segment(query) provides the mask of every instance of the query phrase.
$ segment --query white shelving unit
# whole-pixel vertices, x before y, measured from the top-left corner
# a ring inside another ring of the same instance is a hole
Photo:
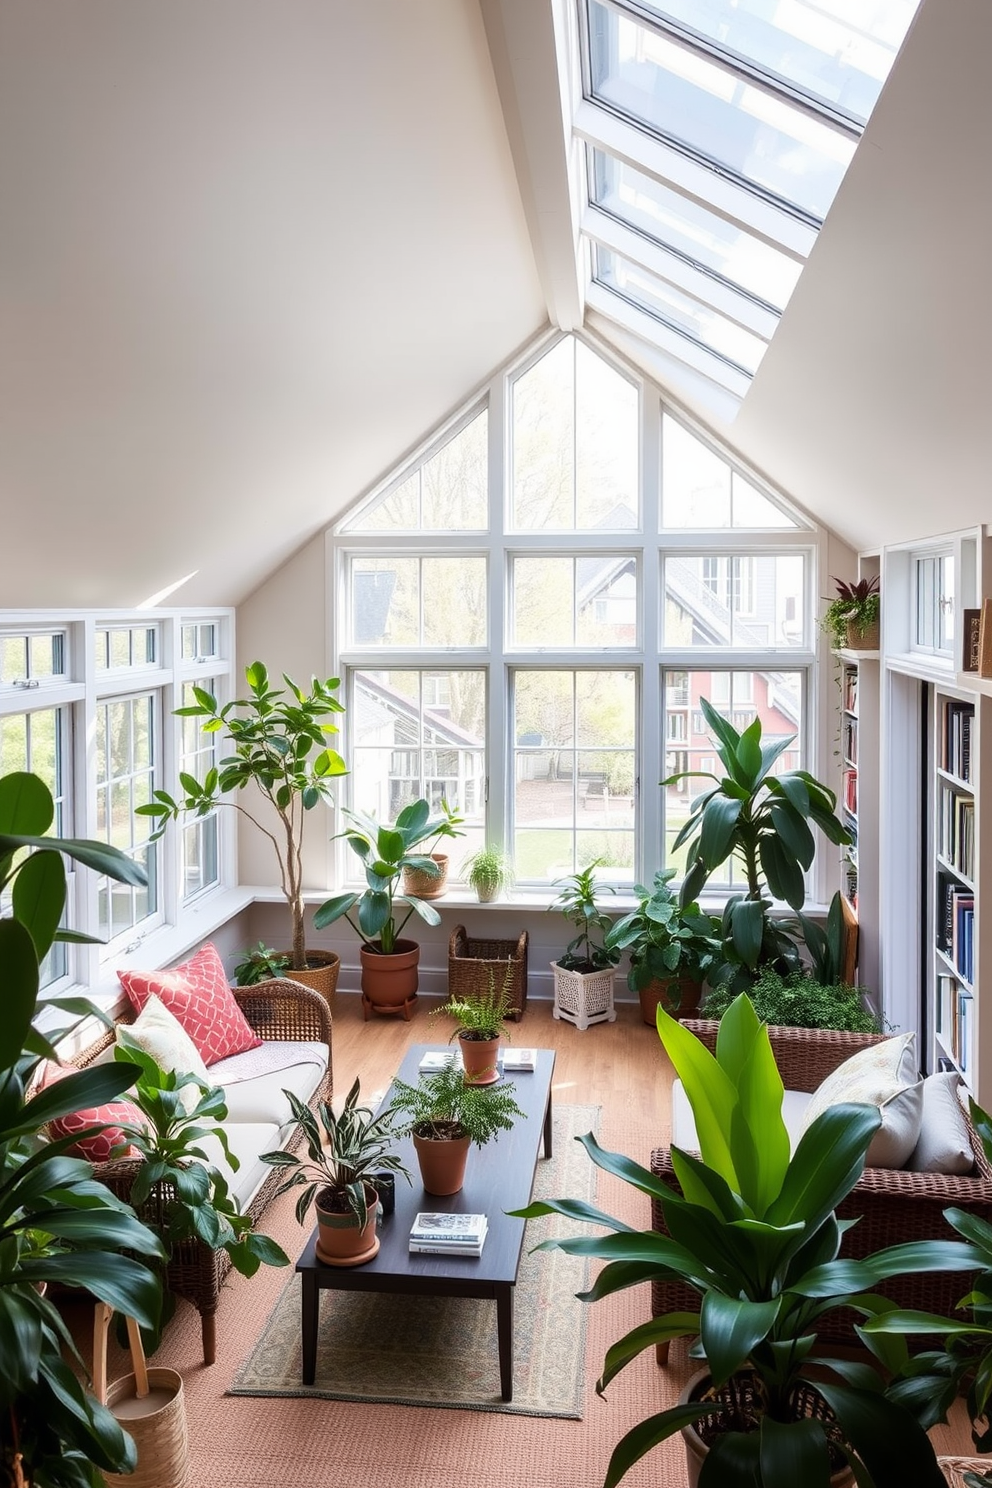
[[[876,996],[880,995],[878,936],[879,908],[878,761],[880,652],[872,650],[844,650],[837,653],[841,696],[840,727],[841,781],[838,812],[855,841],[842,850],[840,887],[859,920],[858,981]]]

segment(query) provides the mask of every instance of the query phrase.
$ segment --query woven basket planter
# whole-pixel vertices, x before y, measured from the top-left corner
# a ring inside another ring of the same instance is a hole
[[[614,1001],[614,972],[612,968],[585,973],[565,969],[552,962],[555,988],[553,1018],[573,1023],[581,1031],[593,1024],[616,1021]]]
[[[846,625],[846,648],[852,650],[878,650],[880,643],[880,622],[878,618],[862,628],[853,620],[847,620]]]
[[[507,1016],[515,1022],[522,1018],[527,998],[527,975],[528,933],[524,930],[517,939],[481,939],[468,936],[464,926],[458,925],[452,932],[449,942],[448,975],[448,997],[464,1000],[488,994],[492,983],[499,990],[504,984],[510,966],[509,998],[511,1009]]]

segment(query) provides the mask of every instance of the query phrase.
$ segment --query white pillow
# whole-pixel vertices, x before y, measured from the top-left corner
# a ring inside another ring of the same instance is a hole
[[[922,1121],[919,1140],[906,1166],[913,1171],[963,1176],[973,1173],[975,1160],[968,1128],[958,1094],[964,1082],[956,1071],[935,1073],[923,1081]]]
[[[209,1086],[214,1083],[210,1078],[205,1064],[193,1041],[174,1014],[152,993],[133,1024],[127,1026],[127,1032],[143,1051],[155,1060],[164,1071],[195,1074]],[[198,1102],[202,1094],[194,1085],[188,1085],[179,1092],[183,1107],[189,1113]]]
[[[879,1107],[882,1123],[868,1149],[866,1164],[873,1167],[901,1168],[906,1164],[919,1139],[923,1104],[923,1081],[918,1078],[914,1032],[910,1032],[861,1049],[826,1077],[811,1097],[805,1113],[804,1129],[831,1106],[849,1102],[870,1104]]]

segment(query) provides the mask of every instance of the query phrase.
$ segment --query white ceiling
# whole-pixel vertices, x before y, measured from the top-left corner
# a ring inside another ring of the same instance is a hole
[[[197,569],[172,602],[236,603],[395,461],[547,320],[569,321],[577,298],[566,264],[574,230],[555,118],[549,13],[563,0],[171,0],[0,0],[0,605],[132,605]],[[716,431],[772,480],[859,548],[984,521],[992,292],[989,288],[992,10],[989,0],[926,0],[740,415]],[[544,98],[545,133],[526,135],[528,89]]]

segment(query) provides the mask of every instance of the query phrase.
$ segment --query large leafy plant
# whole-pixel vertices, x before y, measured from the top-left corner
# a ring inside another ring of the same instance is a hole
[[[437,870],[429,851],[441,838],[459,836],[461,819],[444,801],[440,815],[432,816],[428,800],[421,798],[402,808],[393,825],[383,824],[360,812],[344,810],[350,826],[341,834],[361,861],[366,882],[365,891],[336,895],[317,908],[314,917],[315,928],[321,929],[343,917],[360,936],[367,950],[385,955],[392,954],[406,924],[414,912],[429,926],[440,924],[440,914],[428,901],[401,893],[403,871],[408,868],[436,874]],[[357,908],[357,923],[351,916]],[[405,914],[396,906],[405,906]]]
[[[395,1134],[396,1113],[389,1107],[377,1114],[369,1107],[360,1105],[360,1081],[356,1077],[339,1115],[322,1102],[318,1110],[319,1119],[290,1091],[285,1091],[303,1131],[307,1153],[306,1158],[286,1151],[274,1151],[262,1155],[262,1161],[287,1173],[286,1180],[278,1190],[279,1194],[296,1187],[303,1189],[296,1202],[297,1221],[304,1224],[311,1204],[317,1199],[326,1207],[348,1208],[362,1229],[368,1218],[369,1189],[373,1175],[384,1172],[401,1173],[411,1181],[402,1160],[391,1149]],[[326,1145],[321,1139],[321,1126],[326,1136]]]
[[[348,771],[339,753],[327,747],[327,735],[338,732],[330,717],[345,710],[335,695],[340,679],[312,680],[308,693],[283,673],[288,692],[271,687],[266,667],[256,660],[244,670],[251,697],[233,700],[220,707],[210,692],[194,686],[195,703],[175,710],[177,716],[199,718],[204,733],[226,732],[234,752],[209,769],[201,782],[185,771],[179,777],[185,794],[177,800],[164,790],[156,790],[151,803],[136,808],[137,813],[158,819],[151,840],[161,837],[169,822],[187,814],[204,817],[219,804],[233,805],[269,839],[277,856],[282,890],[292,917],[291,967],[299,970],[307,967],[305,936],[302,850],[305,815],[322,801],[333,805],[331,782]],[[245,805],[222,798],[252,786],[274,811],[277,827],[271,831]]]
[[[117,1473],[134,1470],[134,1442],[85,1386],[85,1371],[58,1311],[39,1289],[40,1282],[75,1286],[151,1328],[157,1322],[160,1300],[158,1281],[145,1264],[120,1255],[121,1248],[153,1259],[162,1255],[158,1238],[92,1174],[91,1163],[68,1154],[83,1133],[45,1143],[40,1134],[50,1120],[109,1101],[125,1090],[137,1073],[133,1064],[107,1064],[67,1076],[34,1094],[28,1093],[41,1060],[53,1057],[64,1026],[42,1033],[35,1022],[40,1009],[55,1009],[75,1016],[100,1014],[85,998],[41,996],[40,965],[55,941],[89,939],[59,928],[66,892],[63,855],[117,880],[141,886],[145,873],[121,853],[101,842],[53,837],[54,805],[50,791],[36,776],[19,771],[0,779],[0,992],[0,1476],[11,1483],[26,1482],[37,1488],[104,1488],[100,1469]]]
[[[214,1250],[224,1250],[237,1272],[251,1277],[262,1264],[286,1266],[290,1259],[270,1237],[254,1231],[252,1218],[242,1212],[222,1172],[211,1161],[204,1140],[215,1138],[234,1172],[240,1164],[230,1149],[222,1123],[228,1114],[222,1088],[206,1086],[196,1075],[163,1071],[121,1026],[115,1058],[136,1064],[140,1070],[130,1097],[142,1112],[144,1122],[121,1125],[130,1145],[143,1159],[136,1166],[128,1195],[130,1203],[158,1233],[164,1249],[160,1271],[164,1290],[163,1327],[174,1310],[174,1299],[167,1289],[167,1264],[181,1245],[197,1240]],[[147,1334],[145,1345],[150,1353],[159,1345],[160,1330]]]
[[[695,982],[703,981],[715,963],[719,945],[716,939],[718,921],[702,911],[696,901],[683,903],[670,886],[676,870],[670,868],[657,871],[651,887],[635,884],[633,892],[638,901],[637,908],[617,921],[606,934],[606,948],[618,957],[626,951],[631,959],[627,982],[630,990],[640,992],[656,980],[683,977]]]
[[[849,843],[850,835],[836,816],[836,795],[804,769],[773,774],[774,762],[794,743],[794,736],[763,743],[759,717],[740,733],[703,697],[700,705],[726,773],[722,778],[710,772],[679,772],[661,783],[666,788],[688,777],[714,780],[714,787],[696,797],[673,845],[676,850],[685,845],[687,867],[679,898],[684,906],[696,899],[716,869],[733,857],[743,872],[747,892],[727,898],[721,924],[722,955],[708,977],[712,985],[728,981],[734,991],[745,990],[754,981],[760,965],[771,964],[785,971],[799,968],[798,948],[788,929],[772,919],[773,900],[780,900],[800,912],[805,902],[805,874],[815,855],[814,826],[836,845]]]
[[[673,1147],[671,1157],[680,1192],[625,1156],[604,1151],[590,1134],[579,1139],[600,1168],[661,1203],[667,1233],[639,1231],[580,1200],[537,1201],[518,1213],[528,1218],[555,1212],[608,1229],[605,1235],[545,1241],[540,1248],[554,1247],[607,1262],[584,1297],[589,1302],[651,1279],[684,1282],[699,1296],[699,1309],[660,1316],[635,1328],[609,1349],[597,1388],[601,1393],[628,1363],[648,1348],[678,1337],[698,1338],[716,1393],[709,1398],[672,1406],[640,1422],[621,1439],[612,1455],[604,1484],[612,1488],[644,1454],[689,1423],[730,1414],[718,1391],[740,1374],[754,1382],[754,1414],[713,1437],[699,1488],[826,1488],[832,1469],[826,1423],[796,1413],[800,1386],[811,1385],[834,1414],[839,1432],[836,1448],[855,1469],[860,1488],[945,1488],[931,1444],[912,1414],[893,1398],[878,1367],[819,1354],[816,1335],[817,1318],[837,1306],[850,1306],[868,1317],[890,1305],[873,1291],[886,1278],[910,1271],[975,1268],[978,1251],[968,1243],[931,1241],[896,1246],[863,1260],[838,1259],[844,1228],[834,1210],[856,1184],[880,1118],[876,1107],[848,1104],[829,1109],[809,1126],[792,1157],[781,1110],[783,1090],[767,1034],[745,995],[739,997],[722,1020],[715,1058],[691,1032],[658,1008],[658,1031],[684,1085],[695,1119],[700,1157]],[[900,1362],[890,1350],[885,1364]]]

